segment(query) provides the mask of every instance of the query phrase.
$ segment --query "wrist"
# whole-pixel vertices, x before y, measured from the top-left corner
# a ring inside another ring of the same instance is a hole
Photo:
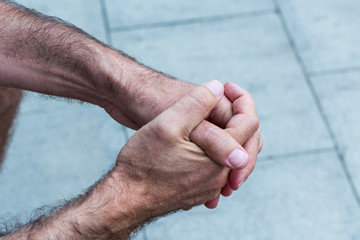
[[[164,110],[171,106],[175,102],[193,88],[194,84],[176,79],[151,69],[140,64],[134,60],[112,49],[107,49],[102,52],[104,61],[102,61],[102,68],[107,80],[103,89],[103,92],[107,99],[115,105],[137,122],[141,127],[153,119]]]
[[[149,216],[146,211],[148,207],[144,205],[144,190],[134,183],[130,183],[122,174],[121,176],[113,171],[105,177],[102,181],[97,184],[85,195],[81,197],[75,202],[70,215],[72,221],[76,227],[77,232],[90,239],[127,239],[132,232],[149,220]]]

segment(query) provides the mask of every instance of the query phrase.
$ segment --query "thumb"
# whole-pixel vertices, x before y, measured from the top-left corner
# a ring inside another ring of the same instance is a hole
[[[224,94],[224,90],[223,86],[220,82],[216,80],[212,80],[205,83],[195,88],[176,102],[174,105],[162,113],[162,121],[172,125],[177,126],[177,128],[182,130],[184,134],[189,135],[192,130],[203,120],[207,118],[215,106],[220,100]]]

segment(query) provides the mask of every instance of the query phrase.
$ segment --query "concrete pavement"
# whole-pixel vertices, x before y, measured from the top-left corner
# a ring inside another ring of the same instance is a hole
[[[232,81],[242,86],[253,94],[258,107],[264,141],[264,148],[253,174],[239,191],[228,198],[222,198],[219,206],[215,211],[199,207],[189,212],[182,212],[168,216],[146,227],[136,238],[145,240],[166,239],[264,239],[355,240],[360,239],[360,151],[357,145],[360,140],[360,53],[358,23],[360,19],[360,3],[355,0],[272,0],[182,1],[98,0],[90,1],[81,0],[65,1],[21,0],[24,5],[71,22],[100,39],[129,54],[147,65],[182,79],[198,84],[211,79],[218,79],[223,82]],[[118,125],[98,107],[45,98],[30,93],[22,104],[13,139],[0,178],[0,216],[8,217],[9,213],[25,217],[35,208],[77,195],[90,186],[111,167],[119,150],[133,132]]]

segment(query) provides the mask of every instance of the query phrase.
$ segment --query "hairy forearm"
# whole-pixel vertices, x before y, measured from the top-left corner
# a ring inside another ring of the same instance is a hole
[[[74,98],[91,102],[96,102],[104,100],[97,90],[100,84],[96,78],[98,66],[97,62],[94,60],[99,53],[101,44],[78,29],[67,25],[58,20],[46,17],[39,14],[20,7],[19,8],[0,1],[0,85],[7,87],[20,88],[58,96]]]
[[[204,193],[197,190],[190,190],[184,191],[184,187],[176,187],[170,184],[166,185],[167,190],[155,184],[153,177],[160,177],[162,181],[165,176],[158,176],[154,173],[145,167],[134,170],[135,165],[126,162],[131,160],[124,156],[120,153],[116,165],[104,178],[100,180],[84,194],[64,204],[51,209],[48,213],[43,213],[38,217],[23,226],[19,225],[12,229],[2,237],[0,232],[0,240],[45,239],[53,239],[60,240],[71,239],[88,240],[93,239],[102,240],[115,239],[126,240],[137,230],[145,224],[159,217],[178,210],[184,206],[199,204],[198,198],[204,198]],[[172,177],[176,182],[180,181],[176,177]],[[181,181],[183,185],[187,180]],[[212,165],[219,169],[217,165]],[[198,176],[198,172],[194,175]],[[208,176],[206,180],[208,183]]]
[[[77,28],[58,19],[51,18],[25,8],[11,5],[0,0],[0,86],[18,88],[58,96],[77,99],[99,105],[111,113],[119,110],[136,122],[139,127],[151,120],[189,90],[193,85],[173,78],[144,66],[122,53],[109,47]],[[169,89],[178,89],[168,94]]]
[[[61,206],[56,207],[23,226],[0,238],[1,240],[42,239],[112,239],[128,239],[131,233],[147,221],[150,217],[144,214],[142,205],[136,204],[133,198],[135,194],[135,190],[130,191],[129,186],[123,178],[116,180],[109,175],[107,177],[96,184],[85,194]]]

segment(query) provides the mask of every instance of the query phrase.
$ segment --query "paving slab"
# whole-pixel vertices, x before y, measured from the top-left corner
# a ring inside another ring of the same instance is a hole
[[[130,26],[142,24],[149,24],[161,22],[183,20],[231,14],[245,13],[249,12],[267,10],[275,9],[271,0],[232,0],[218,1],[214,0],[200,1],[185,0],[181,1],[177,1],[155,0],[151,1],[133,0],[124,0],[120,1],[116,0],[105,0],[108,12],[110,27],[113,28],[117,28],[125,26]]]
[[[175,240],[181,239],[208,240],[223,239],[236,240],[240,239],[255,240],[266,240],[270,239],[285,240],[291,239],[295,240],[300,239],[317,240],[321,239],[332,240],[351,240],[360,238],[360,210],[352,194],[335,153],[331,152],[321,154],[268,161],[264,161],[258,164],[253,174],[238,192],[227,198],[221,199],[219,206],[216,210],[209,210],[205,213],[200,213],[196,211],[182,212],[168,216],[150,225],[146,229],[147,239],[152,240],[168,239]]]
[[[76,196],[92,185],[112,167],[120,150],[126,141],[122,126],[109,117],[102,109],[84,109],[77,112],[63,112],[30,114],[20,114],[17,120],[15,132],[8,151],[0,176],[1,193],[0,198],[0,216],[7,213],[18,215],[24,212],[29,213],[34,209],[39,207]]]
[[[260,117],[264,143],[263,156],[306,151],[315,149],[332,147],[332,143],[321,119],[304,79],[298,64],[295,59],[276,14],[266,14],[262,16],[241,18],[224,21],[193,24],[168,28],[146,29],[136,31],[112,33],[114,46],[137,58],[141,62],[154,68],[177,77],[181,79],[199,84],[207,80],[218,79],[224,82],[231,81],[236,83],[248,90],[254,95]]]
[[[321,103],[328,118],[332,129],[339,144],[341,152],[343,153],[350,172],[359,193],[360,191],[360,151],[359,147],[360,137],[360,110],[359,106],[360,100],[360,71],[352,72],[312,78],[317,92],[319,96]]]
[[[312,72],[325,71],[359,66],[360,56],[360,51],[358,44],[360,41],[360,34],[358,27],[360,20],[360,3],[356,0],[349,0],[345,1],[339,0],[315,0],[311,1],[297,0],[278,0],[284,14],[286,21],[298,47],[301,55],[304,60],[307,69]]]
[[[103,19],[101,12],[101,8],[100,1],[91,1],[91,5],[87,0],[75,0],[77,1],[69,0],[58,1],[36,0],[17,0],[16,2],[25,6],[36,10],[44,14],[58,17],[73,24],[78,27],[102,41],[106,41],[105,35],[105,31]]]

